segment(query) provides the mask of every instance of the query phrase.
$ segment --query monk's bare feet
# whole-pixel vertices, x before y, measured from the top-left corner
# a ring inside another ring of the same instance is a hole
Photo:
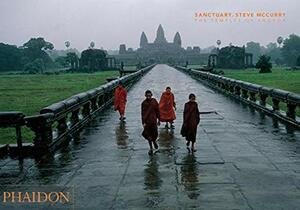
[[[189,149],[190,143],[190,141],[187,141],[186,146],[188,147],[186,147],[189,153],[191,152],[190,147]]]
[[[158,146],[156,142],[154,140],[153,144],[155,149],[158,149]]]
[[[186,147],[189,153],[191,152],[190,148],[188,146]]]
[[[148,155],[153,155],[153,150],[151,148],[148,153]]]

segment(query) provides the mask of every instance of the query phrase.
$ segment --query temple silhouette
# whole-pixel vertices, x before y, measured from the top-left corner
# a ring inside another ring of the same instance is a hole
[[[156,36],[153,42],[149,42],[146,34],[142,31],[140,38],[140,45],[138,49],[134,50],[131,48],[126,49],[126,44],[121,44],[119,48],[119,55],[116,56],[117,61],[122,62],[126,64],[136,64],[136,62],[139,62],[147,64],[152,63],[163,63],[178,64],[188,62],[192,64],[203,64],[207,63],[208,54],[200,54],[200,46],[188,47],[185,50],[182,46],[182,41],[180,33],[176,32],[173,39],[173,42],[168,42],[165,36],[164,30],[161,24],[157,28]]]

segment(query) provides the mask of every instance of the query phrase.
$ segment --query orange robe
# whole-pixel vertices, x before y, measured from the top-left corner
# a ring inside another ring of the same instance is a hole
[[[127,100],[127,92],[125,88],[123,87],[118,87],[115,89],[114,96],[114,110],[116,111],[118,110],[120,114],[124,115],[125,113],[125,108]]]
[[[175,105],[175,101],[173,93],[164,92],[161,97],[159,104],[160,116],[160,121],[163,122],[171,122],[176,119],[176,117],[174,109]]]

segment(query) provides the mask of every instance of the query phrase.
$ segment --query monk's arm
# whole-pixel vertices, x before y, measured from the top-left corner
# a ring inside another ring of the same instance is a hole
[[[159,104],[161,104],[163,99],[163,94],[162,94],[159,101]]]
[[[157,119],[159,120],[160,118],[159,105],[157,101],[155,103],[155,110]]]
[[[144,119],[145,112],[145,108],[143,103],[142,102],[141,109],[141,113],[142,123],[144,126],[145,122],[145,117]]]
[[[187,111],[187,104],[186,103],[184,107],[183,118],[185,123],[187,119],[186,118],[188,109]]]
[[[199,124],[200,120],[200,113],[198,108],[198,104],[196,107],[196,116],[197,124]]]
[[[117,89],[115,89],[114,94],[114,109],[116,109],[118,97],[117,93]]]
[[[125,88],[124,93],[125,100],[127,103],[127,92]]]
[[[173,106],[175,109],[176,111],[176,104],[174,94],[172,94]]]

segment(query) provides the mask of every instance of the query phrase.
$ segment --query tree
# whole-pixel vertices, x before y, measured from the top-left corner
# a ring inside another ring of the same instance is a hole
[[[69,67],[69,62],[67,57],[65,56],[60,56],[55,59],[55,64],[56,62],[57,66],[62,67]]]
[[[86,49],[88,50],[84,50],[81,54],[80,65],[80,69],[84,71],[89,71],[93,72],[99,70],[105,70],[103,69],[107,68],[106,54],[103,50],[97,49]]]
[[[272,42],[271,42],[268,44],[267,44],[266,48],[267,46],[267,51],[270,51],[277,48],[277,44]]]
[[[23,67],[23,58],[22,60],[23,55],[22,50],[18,48],[15,46],[2,43],[0,43],[0,71],[12,71],[21,70]]]
[[[70,46],[70,41],[65,41],[65,45],[67,48],[67,50]]]
[[[70,62],[71,68],[72,70],[77,69],[78,65],[78,57],[76,53],[74,52],[71,52],[67,53],[67,60],[69,64]]]
[[[44,40],[45,39],[40,37],[38,38],[32,38],[27,42],[24,44],[23,45],[24,56],[26,56],[30,63],[36,60],[37,59],[42,59],[46,67],[53,67],[54,65],[54,63],[50,57],[45,51],[46,50],[51,50],[54,48],[53,44]]]
[[[271,57],[264,55],[260,56],[260,57],[257,63],[256,64],[255,68],[260,69],[259,73],[271,73],[272,63],[270,61]]]
[[[277,65],[281,65],[283,62],[282,54],[281,53],[281,49],[276,45],[278,44],[274,43],[270,42],[267,46],[267,47],[264,53],[268,56],[271,57],[271,61],[276,63]]]
[[[261,48],[260,43],[255,42],[251,41],[250,43],[249,41],[246,45],[246,52],[248,53],[252,53],[253,55],[253,61],[256,62],[261,54]]]
[[[39,59],[36,59],[32,62],[26,64],[23,69],[25,73],[26,72],[31,74],[35,74],[41,72],[39,73],[43,73],[43,72],[45,68],[45,67],[44,63],[42,59],[38,58]]]
[[[76,48],[70,48],[66,50],[57,50],[55,49],[51,50],[47,50],[46,52],[50,57],[51,59],[55,61],[57,58],[62,56],[65,57],[67,56],[67,53],[74,52],[77,56],[81,54],[80,53]]]
[[[240,69],[245,67],[244,57],[245,59],[245,49],[241,47],[233,46],[226,46],[228,47],[224,47],[219,50],[218,57],[217,67],[220,68],[227,69],[225,68]]]
[[[95,43],[92,41],[90,44],[89,48],[93,49],[95,47]]]
[[[38,38],[32,38],[27,42],[24,44],[23,45],[24,49],[25,48],[31,49],[37,51],[50,49],[51,51],[54,47],[53,44],[44,40],[44,38],[40,37]]]
[[[299,55],[300,57],[300,37],[294,34],[291,34],[288,38],[284,40],[282,49],[281,50],[283,58],[284,56],[284,61],[289,65],[291,66],[296,65],[297,59]]]
[[[300,66],[300,54],[297,59],[297,64],[295,65]]]

